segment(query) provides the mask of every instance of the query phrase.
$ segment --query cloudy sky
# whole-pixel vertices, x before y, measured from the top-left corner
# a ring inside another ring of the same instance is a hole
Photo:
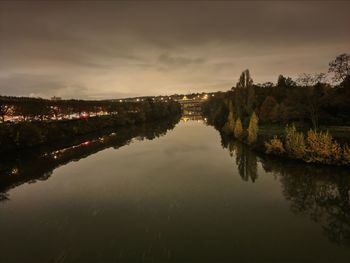
[[[279,74],[295,77],[299,73],[327,72],[328,62],[338,54],[350,52],[350,36],[349,32],[350,18],[350,2],[323,1],[299,2],[274,1],[270,2],[183,2],[179,1],[171,2],[77,2],[48,2],[8,2],[0,1],[0,94],[30,96],[98,99],[150,95],[227,90],[236,83],[241,71],[249,67],[255,82],[276,81]]]

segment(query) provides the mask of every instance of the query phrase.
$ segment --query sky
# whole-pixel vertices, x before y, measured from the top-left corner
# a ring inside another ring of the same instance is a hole
[[[327,72],[329,62],[341,53],[350,53],[350,36],[349,32],[350,18],[350,1],[331,1],[289,2],[285,1],[207,2],[170,1],[156,2],[78,1],[68,2],[0,1],[0,95],[29,96],[49,98],[53,96],[59,96],[63,98],[108,99],[143,96],[179,94],[197,92],[225,91],[234,86],[243,70],[249,69],[255,83],[276,82],[279,74],[294,77],[301,73]]]

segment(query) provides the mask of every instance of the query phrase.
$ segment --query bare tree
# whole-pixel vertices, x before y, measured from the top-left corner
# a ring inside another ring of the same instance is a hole
[[[334,74],[333,80],[337,82],[340,81],[340,82],[344,81],[346,77],[350,75],[350,55],[345,53],[338,55],[335,59],[329,63],[329,72]]]
[[[299,75],[296,81],[300,86],[309,87],[310,87],[318,83],[322,83],[325,82],[327,75],[324,73],[319,73],[311,74],[303,73]]]
[[[317,130],[319,125],[319,112],[323,102],[323,98],[325,94],[324,88],[325,84],[322,84],[326,78],[326,74],[324,73],[308,74],[304,73],[298,76],[297,82],[299,85],[305,88],[303,94],[306,101],[305,108],[308,113],[314,129]]]

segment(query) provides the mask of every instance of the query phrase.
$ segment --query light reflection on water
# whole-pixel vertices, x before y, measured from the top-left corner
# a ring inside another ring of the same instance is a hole
[[[350,232],[349,171],[341,168],[319,167],[279,160],[264,156],[258,156],[243,145],[223,137],[198,116],[184,116],[174,129],[174,122],[119,131],[114,134],[102,135],[59,149],[53,149],[37,155],[12,158],[1,163],[1,175],[0,232],[1,257],[4,262],[15,261],[49,262],[142,261],[161,261],[190,262],[194,261],[283,262],[344,262],[350,257]]]

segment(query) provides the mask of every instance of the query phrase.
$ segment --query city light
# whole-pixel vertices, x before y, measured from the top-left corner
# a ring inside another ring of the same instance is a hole
[[[19,172],[18,167],[17,169],[16,167],[11,170],[11,175],[18,175]]]
[[[87,119],[89,117],[89,113],[85,112],[82,112],[80,116],[80,118],[85,119]]]

